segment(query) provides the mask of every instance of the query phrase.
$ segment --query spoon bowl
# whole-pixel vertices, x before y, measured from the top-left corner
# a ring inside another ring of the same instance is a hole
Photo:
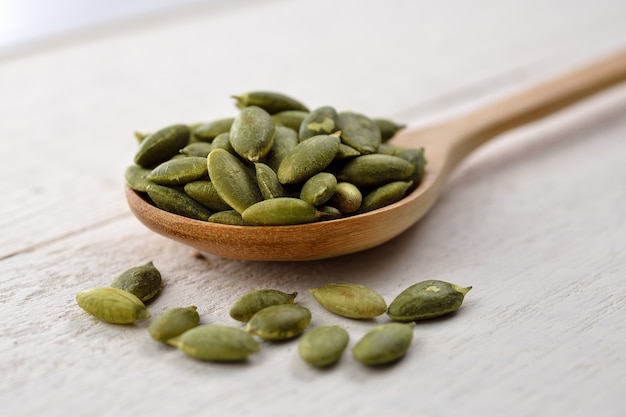
[[[407,230],[428,212],[437,200],[445,180],[455,167],[477,147],[501,133],[544,117],[618,83],[626,79],[626,51],[613,56],[466,115],[425,129],[403,131],[392,142],[403,147],[424,147],[427,161],[424,177],[418,187],[400,201],[373,211],[340,219],[290,226],[234,226],[196,220],[169,213],[156,207],[135,191],[126,186],[126,197],[131,211],[144,225],[155,232],[201,251],[233,259],[271,261],[299,261],[329,258],[365,250],[387,242]]]

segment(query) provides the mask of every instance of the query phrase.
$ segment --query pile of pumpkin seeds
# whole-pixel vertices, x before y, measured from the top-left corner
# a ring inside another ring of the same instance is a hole
[[[391,204],[403,198],[421,182],[426,162],[423,149],[400,148],[388,142],[404,125],[383,118],[373,118],[351,111],[337,111],[333,106],[323,106],[311,110],[299,101],[282,93],[255,91],[234,97],[240,112],[236,117],[228,117],[201,123],[170,125],[147,135],[136,133],[139,144],[133,163],[125,172],[126,183],[162,210],[194,219],[234,225],[282,225],[307,223],[363,213]]]
[[[148,334],[156,341],[168,344],[199,360],[222,362],[242,361],[261,349],[257,338],[270,342],[298,339],[298,352],[303,361],[315,367],[327,367],[339,361],[350,341],[349,332],[338,324],[316,327],[310,330],[311,310],[295,302],[298,292],[287,293],[276,289],[258,289],[244,294],[231,305],[229,316],[246,327],[224,324],[201,324],[196,306],[170,308],[150,320]],[[342,282],[327,285],[309,290],[315,300],[328,311],[342,317],[359,320],[375,318],[386,313],[391,321],[375,326],[354,345],[352,352],[354,359],[366,365],[373,366],[388,364],[403,359],[413,340],[413,330],[417,321],[441,316],[458,310],[471,287],[462,287],[443,281],[429,280],[417,283],[402,291],[388,306],[382,296],[374,290],[359,284]],[[110,287],[88,289],[77,294],[76,301],[84,310],[102,321],[117,324],[128,324],[152,318],[144,303],[157,295],[161,287],[161,275],[151,261],[144,265],[128,269],[113,281]]]

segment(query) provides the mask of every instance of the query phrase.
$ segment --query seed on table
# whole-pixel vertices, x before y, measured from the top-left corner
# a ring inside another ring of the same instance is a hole
[[[168,340],[168,344],[176,347],[188,355],[197,359],[208,361],[225,362],[243,361],[251,354],[258,352],[259,348],[258,342],[249,334],[241,329],[233,327],[217,325],[204,325],[192,328],[186,331],[179,336]]]
[[[139,146],[134,159],[135,163],[145,168],[151,168],[165,161],[178,154],[180,149],[184,148],[189,141],[190,130],[187,125],[178,124],[166,127],[151,134],[140,142]]]
[[[301,199],[289,197],[280,197],[261,201],[250,206],[246,210],[242,212],[242,217],[245,222],[255,225],[291,225],[315,222],[323,215],[311,204]]]
[[[158,185],[149,185],[146,190],[151,199],[157,207],[165,211],[182,216],[205,221],[213,214],[209,209],[196,201],[183,192],[177,190],[169,187]]]
[[[306,362],[313,366],[320,367],[330,366],[339,360],[348,344],[349,340],[349,335],[347,331],[338,325],[326,326],[316,328],[304,334],[301,338],[298,345],[299,356]]]
[[[215,149],[208,155],[208,168],[209,176],[219,195],[227,204],[240,213],[252,205],[263,200],[263,197],[257,183],[256,179],[248,173],[246,168],[243,164],[237,157],[222,149]]]
[[[244,109],[251,106],[257,106],[264,109],[270,114],[275,114],[283,111],[294,110],[304,111],[308,112],[308,108],[299,101],[291,97],[281,93],[269,91],[254,91],[243,94],[231,96],[236,100],[236,106],[241,109]]]
[[[234,118],[230,117],[214,120],[206,123],[202,123],[194,129],[192,131],[192,141],[196,141],[209,142],[213,141],[217,136],[223,133],[230,131]]]
[[[231,210],[231,208],[219,195],[215,187],[211,181],[195,181],[185,184],[184,189],[185,193],[195,200],[211,210],[218,212],[218,211]]]
[[[281,304],[267,307],[256,313],[247,323],[246,330],[250,333],[258,336],[266,340],[284,340],[292,338],[302,333],[310,324],[311,314],[307,308],[293,304]]]
[[[414,323],[400,324],[402,323],[388,323],[376,327],[368,332],[358,341],[353,350],[353,355],[356,360],[367,365],[381,365],[390,363],[398,360],[405,355],[412,342]]]
[[[386,302],[379,293],[363,285],[352,283],[333,283],[317,288],[308,289],[319,304],[328,310],[340,316],[357,319],[374,318],[384,313],[387,308]]]
[[[162,280],[160,271],[154,265],[152,261],[143,265],[130,268],[121,273],[111,284],[111,287],[120,289],[131,293],[137,297],[143,302],[150,300],[160,291]]]
[[[374,210],[394,203],[404,198],[408,190],[412,185],[413,181],[395,181],[379,187],[367,194],[363,199],[359,212],[365,212]]]
[[[382,118],[375,118],[371,120],[378,126],[380,131],[381,135],[382,142],[386,142],[396,135],[399,131],[405,128],[407,126],[404,124],[400,124],[388,119]]]
[[[103,321],[115,324],[128,324],[133,323],[138,320],[147,319],[151,316],[144,304],[138,297],[126,291],[120,289],[107,287],[93,288],[79,292],[76,296],[76,300],[79,306],[87,312],[97,318]]]
[[[199,180],[208,176],[207,157],[190,156],[179,159],[171,159],[160,164],[151,171],[146,178],[154,183],[161,185],[183,185],[189,182]]]
[[[281,125],[285,127],[289,128],[297,132],[299,131],[301,123],[306,117],[309,113],[308,111],[296,110],[286,110],[273,114],[272,118],[277,126]]]
[[[232,318],[239,321],[245,322],[249,321],[252,316],[262,309],[273,305],[288,304],[293,304],[294,300],[298,292],[288,293],[273,289],[262,289],[260,290],[254,290],[247,293],[235,301],[231,308],[229,313]]]
[[[244,158],[253,162],[257,162],[268,153],[273,143],[275,131],[275,126],[273,121],[268,113],[259,107],[251,106],[243,109],[240,114],[236,117],[231,127],[230,134],[230,143],[237,154]]]
[[[337,174],[338,179],[352,183],[357,186],[379,186],[389,182],[395,181],[406,180],[413,172],[415,168],[412,163],[400,157],[391,155],[379,154],[372,154],[359,156],[347,162]]]
[[[338,182],[335,192],[329,201],[330,204],[338,209],[342,213],[347,214],[356,212],[360,208],[362,201],[362,193],[356,186],[348,182]]]
[[[321,172],[308,179],[303,185],[300,194],[300,199],[306,201],[315,206],[321,205],[327,202],[332,197],[335,192],[337,184],[337,179],[333,174],[325,172]]]
[[[165,342],[175,337],[180,335],[186,331],[199,325],[200,318],[196,306],[171,308],[167,310],[154,318],[150,323],[148,327],[148,332],[153,339],[158,341]]]
[[[280,182],[284,184],[293,184],[305,181],[314,175],[324,170],[334,159],[340,143],[340,139],[334,136],[328,135],[318,135],[301,142],[291,150],[281,163],[278,169],[277,174]]]
[[[279,181],[277,175],[274,170],[264,163],[257,162],[255,164],[256,176],[261,193],[265,199],[269,199],[288,196],[288,192]]]
[[[463,302],[465,295],[470,291],[472,287],[462,287],[448,282],[437,280],[427,280],[415,284],[407,288],[398,295],[390,304],[387,313],[389,317],[395,320],[404,322],[438,317],[455,311],[459,309]]]
[[[125,174],[125,181],[128,186],[135,191],[144,192],[146,191],[147,187],[154,183],[149,180],[145,177],[152,171],[137,165],[131,165],[126,168]]]
[[[366,116],[358,113],[350,112],[342,112],[338,114],[338,130],[342,131],[341,136],[342,142],[356,149],[363,154],[371,154],[376,152],[381,142],[381,134],[377,125],[370,119]]]
[[[299,129],[299,140],[302,141],[314,136],[324,134],[329,135],[340,129],[337,128],[338,122],[338,116],[336,110],[330,106],[323,106],[310,112],[302,122]]]

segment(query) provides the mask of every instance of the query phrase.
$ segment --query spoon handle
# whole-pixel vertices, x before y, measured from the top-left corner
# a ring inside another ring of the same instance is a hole
[[[467,156],[470,152],[488,140],[499,134],[530,122],[537,120],[593,95],[614,85],[626,80],[626,50],[561,77],[549,81],[478,110],[447,123],[446,128],[450,154],[450,169]]]

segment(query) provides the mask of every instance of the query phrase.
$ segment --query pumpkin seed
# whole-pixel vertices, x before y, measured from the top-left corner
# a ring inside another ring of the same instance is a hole
[[[218,119],[210,122],[201,124],[193,130],[193,136],[196,141],[211,142],[219,135],[226,132],[229,132],[235,118],[229,117],[227,118]]]
[[[238,328],[218,325],[205,325],[195,327],[168,341],[168,344],[176,347],[188,355],[197,359],[209,361],[224,362],[243,361],[251,354],[258,352],[259,348],[258,342],[249,334],[243,330]]]
[[[215,213],[209,217],[208,221],[221,224],[243,226],[248,225],[241,216],[241,214],[234,210],[226,210],[225,211],[221,211]]]
[[[273,305],[288,304],[293,304],[294,300],[298,292],[288,293],[273,289],[263,289],[251,291],[240,297],[232,306],[229,313],[232,318],[239,321],[246,322],[250,320],[252,316],[262,309]]]
[[[330,106],[323,106],[310,112],[302,122],[299,129],[299,138],[301,142],[311,137],[324,134],[329,135],[338,130],[337,126],[338,124],[338,116],[336,110]]]
[[[189,156],[181,159],[171,159],[160,164],[149,173],[146,178],[154,183],[161,185],[181,185],[206,177],[208,173],[206,157]]]
[[[276,126],[274,140],[271,148],[264,160],[264,163],[269,166],[275,171],[277,171],[280,164],[285,157],[298,143],[297,132],[284,126]]]
[[[296,110],[308,112],[308,108],[304,104],[293,98],[284,94],[270,91],[254,91],[239,95],[232,96],[236,101],[236,106],[241,109],[244,109],[251,106],[257,106],[267,111],[268,113],[273,114],[289,110]]]
[[[179,151],[180,153],[186,156],[202,157],[206,158],[210,152],[213,148],[213,144],[206,142],[195,142],[189,144]]]
[[[213,149],[223,149],[229,152],[234,154],[235,152],[230,142],[230,134],[229,132],[225,132],[218,135],[211,143]]]
[[[134,134],[134,136],[138,143],[139,143],[145,139],[149,134],[140,132],[139,131],[135,131]]]
[[[347,214],[355,212],[360,208],[362,201],[362,192],[354,185],[347,182],[338,182],[335,192],[329,201],[329,203],[337,208],[342,213]]]
[[[281,304],[267,307],[259,311],[251,317],[247,324],[246,329],[249,333],[256,335],[266,340],[283,340],[292,338],[302,333],[310,324],[311,314],[307,308],[293,304]]]
[[[405,355],[412,342],[414,323],[403,324],[397,323],[387,323],[376,327],[368,332],[358,341],[353,350],[353,355],[356,360],[367,365],[381,365],[397,361]]]
[[[261,201],[250,206],[246,210],[242,212],[242,217],[245,222],[255,225],[290,225],[314,222],[319,219],[322,215],[313,205],[301,199],[288,197],[280,197]]]
[[[343,217],[343,216],[342,212],[338,209],[334,207],[326,205],[318,208],[318,209],[322,214],[320,218],[320,220],[330,220],[337,219]]]
[[[395,181],[379,187],[367,194],[363,199],[359,212],[365,212],[374,210],[394,203],[402,199],[406,194],[408,189],[412,186],[413,182],[411,181]]]
[[[335,160],[339,160],[339,161],[355,157],[361,155],[359,151],[354,148],[343,143],[340,143],[337,153],[335,157]]]
[[[154,265],[152,260],[144,265],[133,267],[124,271],[111,283],[111,287],[120,289],[131,293],[137,297],[144,303],[154,297],[160,290],[162,281],[160,272]]]
[[[349,335],[347,331],[338,325],[333,326],[325,326],[316,328],[304,334],[299,342],[298,348],[300,357],[309,364],[318,367],[323,367],[331,365],[337,362],[340,358],[348,344],[349,340]]]
[[[148,186],[153,183],[145,177],[150,173],[151,170],[142,167],[138,165],[132,165],[126,168],[125,175],[125,181],[128,186],[133,190],[141,192],[145,192]]]
[[[464,288],[454,284],[438,280],[427,280],[415,284],[402,291],[392,302],[389,306],[387,313],[390,318],[399,321],[411,321],[438,317],[455,311],[459,309],[463,302],[465,295],[471,290],[472,286]]]
[[[293,184],[305,181],[314,175],[324,170],[333,160],[337,152],[340,141],[338,137],[327,135],[318,135],[301,142],[290,151],[283,160],[278,169],[277,174],[280,182],[284,184]]]
[[[340,316],[357,319],[374,318],[384,313],[387,308],[386,302],[379,293],[363,285],[351,283],[336,283],[332,284],[328,284],[318,288],[308,289],[317,301],[321,305],[328,310]]]
[[[213,213],[207,208],[190,197],[185,193],[169,187],[158,185],[149,185],[146,190],[151,199],[157,207],[168,212],[194,219],[206,221]]]
[[[225,150],[221,149],[215,149],[208,155],[208,168],[209,176],[219,195],[227,204],[240,213],[252,205],[264,199],[258,186],[256,179],[249,175],[244,165],[236,157]]]
[[[427,162],[424,153],[424,149],[422,148],[414,149],[416,148],[401,148],[396,150],[395,155],[404,159],[408,161],[413,164],[414,168],[413,173],[406,179],[413,181],[413,187],[419,185],[423,177],[425,171],[425,167]]]
[[[251,106],[243,109],[239,115],[235,119],[231,127],[230,134],[230,142],[235,151],[242,157],[251,161],[256,162],[265,156],[269,151],[272,145],[274,138],[275,125],[269,114],[260,107]]]
[[[381,134],[377,125],[370,119],[366,116],[358,113],[348,112],[342,112],[338,114],[338,130],[342,131],[341,138],[344,143],[356,149],[363,154],[368,154],[375,153],[381,143]]]
[[[215,187],[211,181],[193,181],[184,185],[184,192],[192,198],[211,210],[218,212],[218,211],[231,210],[231,208],[219,195]]]
[[[149,318],[150,314],[141,300],[134,295],[126,291],[116,288],[100,287],[102,288],[93,288],[79,292],[76,296],[76,300],[79,306],[87,312],[97,318],[106,322],[117,324],[129,324],[136,321]]]
[[[391,120],[383,118],[375,118],[371,120],[378,126],[380,132],[382,141],[385,142],[391,139],[398,132],[406,127],[406,125],[397,123]]]
[[[381,154],[372,154],[359,156],[347,162],[337,174],[337,178],[354,184],[358,186],[379,186],[389,182],[403,180],[407,179],[413,172],[415,168],[413,164],[404,159],[397,156]]]
[[[334,175],[326,172],[322,172],[313,176],[304,183],[300,193],[300,199],[308,202],[313,205],[318,206],[327,202],[334,194],[337,184],[337,180]]]
[[[300,110],[286,110],[273,114],[272,118],[277,126],[281,125],[285,127],[289,128],[297,132],[299,131],[301,123],[305,119],[309,112]]]
[[[184,308],[179,307],[169,309],[154,318],[150,323],[148,327],[148,332],[153,339],[159,341],[164,342],[180,335],[186,331],[199,325],[200,318],[196,306],[191,306]]]
[[[288,196],[288,192],[279,181],[275,172],[267,165],[263,163],[255,163],[256,175],[260,191],[265,199],[269,199]]]
[[[169,159],[180,152],[178,151],[185,147],[189,140],[190,130],[187,125],[178,124],[166,127],[151,134],[140,142],[137,152],[134,159],[135,163],[145,168],[151,168]]]

